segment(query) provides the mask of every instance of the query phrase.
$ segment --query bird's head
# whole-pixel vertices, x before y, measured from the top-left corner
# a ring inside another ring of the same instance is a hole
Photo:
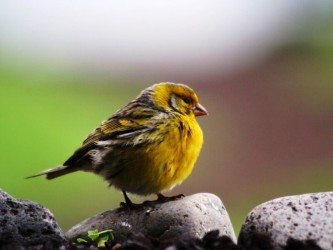
[[[159,83],[152,86],[151,89],[152,99],[155,105],[160,109],[169,111],[173,111],[185,115],[202,116],[208,114],[207,110],[200,104],[197,96],[193,90],[189,87],[183,84],[178,84],[166,82],[162,82],[164,83]]]

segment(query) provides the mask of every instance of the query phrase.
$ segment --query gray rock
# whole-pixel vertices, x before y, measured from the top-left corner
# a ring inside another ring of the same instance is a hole
[[[29,201],[15,199],[0,189],[0,244],[1,248],[5,248],[12,249],[16,246],[32,246],[50,244],[53,246],[58,246],[64,243],[65,239],[64,233],[60,228],[51,212],[46,208],[36,203]]]
[[[236,238],[227,211],[219,198],[213,194],[205,193],[201,193],[175,200],[162,203],[149,203],[135,209],[119,208],[98,214],[80,223],[69,230],[66,234],[69,241],[74,241],[79,237],[87,239],[87,231],[96,229],[99,231],[112,229],[116,240],[123,241],[130,232],[137,233],[139,232],[147,236],[150,236],[160,240],[170,240],[177,237],[181,234],[185,233],[195,237],[201,238],[209,231],[216,229],[220,230],[220,234],[229,236],[236,243]]]
[[[320,193],[307,194],[278,198],[262,204],[253,209],[248,215],[242,227],[239,237],[239,245],[245,249],[257,233],[268,235],[276,249],[280,249],[286,245],[287,241],[290,237],[296,240],[303,241],[311,240],[316,244],[323,249],[333,249],[333,192]]]

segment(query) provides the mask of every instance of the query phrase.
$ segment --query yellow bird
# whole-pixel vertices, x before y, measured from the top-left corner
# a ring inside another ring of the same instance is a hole
[[[162,82],[151,86],[141,92],[138,97],[119,110],[112,116],[100,124],[84,141],[81,147],[77,149],[71,157],[60,166],[50,169],[27,178],[45,175],[48,180],[79,170],[95,173],[103,177],[110,185],[122,191],[125,199],[126,205],[130,206],[134,205],[128,197],[126,192],[141,195],[158,194],[158,200],[168,199],[160,193],[171,189],[189,176],[198,157],[203,143],[203,134],[196,120],[196,116],[201,116],[209,114],[199,102],[197,96],[191,88],[185,85],[166,82]]]

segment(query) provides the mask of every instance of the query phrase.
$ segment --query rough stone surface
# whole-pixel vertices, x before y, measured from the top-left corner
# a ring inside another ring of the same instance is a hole
[[[79,237],[87,239],[87,231],[96,229],[100,231],[103,230],[112,229],[116,240],[123,241],[129,233],[141,233],[145,235],[153,237],[162,241],[174,239],[180,235],[185,233],[191,236],[201,238],[208,232],[212,230],[218,229],[221,235],[229,236],[236,243],[236,238],[227,211],[219,198],[213,194],[201,193],[182,198],[177,200],[160,203],[149,203],[135,209],[119,208],[101,213],[90,218],[80,223],[69,230],[66,234],[69,241],[74,241]]]
[[[311,242],[317,245],[323,249],[333,249],[333,192],[325,192],[284,197],[275,199],[262,204],[253,209],[248,215],[242,227],[239,237],[239,246],[246,249],[248,243],[251,242],[254,234],[259,233],[269,235],[273,244],[276,249],[281,249],[286,246],[288,239],[292,239],[302,241]]]
[[[34,202],[15,199],[0,189],[0,245],[1,249],[5,248],[10,249],[16,248],[14,247],[42,245],[46,243],[51,243],[52,246],[61,245],[66,240],[63,232],[60,228],[51,212],[46,208]]]

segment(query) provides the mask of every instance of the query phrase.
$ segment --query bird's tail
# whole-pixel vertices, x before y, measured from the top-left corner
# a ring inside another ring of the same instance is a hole
[[[47,179],[53,179],[59,177],[63,175],[77,171],[79,170],[76,168],[71,167],[62,165],[61,165],[54,168],[46,170],[38,174],[27,177],[25,178],[27,179],[40,176],[45,175]]]

